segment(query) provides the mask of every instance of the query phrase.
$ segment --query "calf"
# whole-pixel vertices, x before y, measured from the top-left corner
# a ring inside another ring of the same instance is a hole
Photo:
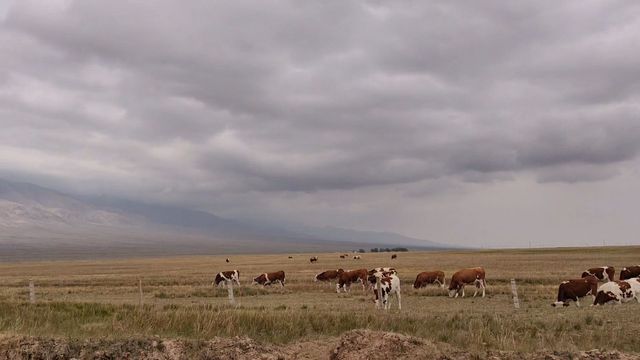
[[[338,278],[339,275],[345,271],[342,269],[338,269],[336,270],[328,270],[320,273],[315,276],[314,279],[315,282],[320,281],[330,281]]]
[[[385,310],[390,309],[390,305],[389,296],[392,293],[396,294],[398,301],[398,309],[401,310],[401,303],[400,280],[398,276],[394,273],[386,272],[378,273],[372,274],[368,276],[368,281],[374,285],[373,292],[375,296],[375,301],[376,308],[380,308],[380,302],[378,290],[375,286],[378,278],[380,278],[380,294],[382,298],[381,300]],[[379,273],[382,276],[378,276]]]
[[[464,269],[457,272],[452,276],[449,287],[449,296],[457,298],[460,293],[463,298],[465,295],[464,290],[464,286],[468,284],[475,284],[476,288],[473,297],[477,296],[478,289],[482,289],[482,297],[485,297],[485,291],[486,285],[484,268],[480,267]]]
[[[414,288],[416,289],[427,286],[429,284],[436,284],[443,288],[445,287],[445,276],[443,271],[434,271],[422,272],[418,274],[414,283]]]
[[[620,280],[625,280],[636,277],[640,277],[640,265],[635,265],[637,266],[631,266],[623,268],[620,273]]]
[[[350,284],[360,281],[363,287],[363,291],[365,291],[365,283],[367,279],[368,274],[367,273],[367,269],[356,269],[358,270],[346,271],[342,272],[338,277],[338,282],[336,285],[336,290],[339,294],[341,287],[347,293],[350,289]]]
[[[283,288],[285,284],[285,272],[281,270],[276,272],[268,273],[264,273],[255,278],[254,279],[252,285],[259,284],[264,286],[273,284],[274,283],[279,282]]]
[[[594,276],[599,280],[605,282],[614,281],[615,269],[616,268],[608,266],[599,267],[592,268],[585,270],[582,274],[582,278],[590,275]]]
[[[316,262],[318,261],[318,257],[316,256],[314,256],[310,258],[310,263]]]
[[[569,306],[569,301],[574,301],[579,308],[579,299],[588,295],[592,295],[595,298],[597,290],[598,279],[594,276],[590,275],[583,278],[564,281],[559,286],[557,300],[552,306]]]
[[[625,281],[612,281],[602,285],[598,290],[594,300],[593,305],[602,305],[612,301],[618,304],[624,303],[634,299],[638,302],[640,302],[640,280],[637,278],[632,278]]]
[[[212,285],[218,287],[223,286],[227,286],[230,282],[234,282],[239,286],[240,286],[239,279],[239,271],[237,270],[233,270],[231,271],[227,271],[219,272],[215,277],[214,281]]]

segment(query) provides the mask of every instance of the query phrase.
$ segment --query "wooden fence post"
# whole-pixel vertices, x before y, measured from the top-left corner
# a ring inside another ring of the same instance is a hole
[[[35,287],[33,280],[30,280],[29,283],[29,299],[31,304],[35,304],[36,300]]]
[[[139,279],[139,307],[141,311],[143,308],[143,297],[142,282],[140,278]]]
[[[378,297],[378,304],[377,302],[378,308],[381,304],[383,309],[384,307],[382,296],[381,281],[380,276],[376,276],[376,285]]]
[[[514,308],[519,310],[520,306],[517,290],[516,283],[515,279],[511,279],[511,289],[513,297]]]
[[[228,283],[227,281],[228,298],[231,305],[235,305],[236,304],[234,296],[233,287],[233,281],[229,281]]]

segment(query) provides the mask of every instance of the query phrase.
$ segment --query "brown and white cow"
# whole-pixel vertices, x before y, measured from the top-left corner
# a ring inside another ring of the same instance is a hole
[[[392,254],[391,259],[396,259],[397,258],[397,254]]]
[[[231,261],[229,260],[231,259],[227,258],[225,259],[226,263],[229,263]]]
[[[621,271],[620,274],[620,280],[624,280],[629,279],[636,277],[640,277],[640,264],[635,266],[624,267]]]
[[[598,279],[594,276],[590,275],[579,279],[575,279],[564,281],[559,285],[557,300],[552,306],[569,306],[569,301],[574,301],[579,308],[579,299],[586,296],[591,295],[595,298],[595,294],[597,293],[597,289]]]
[[[239,271],[237,270],[233,270],[231,271],[227,271],[219,272],[216,276],[212,285],[217,287],[224,286],[226,287],[229,283],[234,282],[239,286],[240,286],[239,279]]]
[[[640,303],[640,282],[639,278],[632,278],[622,281],[611,281],[604,284],[599,288],[595,297],[593,305],[603,305],[609,302],[620,304],[630,301],[633,299]]]
[[[341,268],[336,270],[328,270],[320,273],[315,276],[314,279],[315,282],[320,281],[325,282],[333,280],[338,278],[339,275],[345,271]]]
[[[582,273],[582,277],[585,277],[589,275],[593,275],[600,281],[606,282],[614,280],[615,268],[610,266],[604,266],[600,267],[591,268],[586,270]]]
[[[314,256],[310,258],[310,263],[316,262],[318,261],[318,257],[316,256]]]
[[[361,258],[361,256],[359,255],[354,255],[353,258],[355,260],[360,260]]]
[[[264,286],[273,284],[274,283],[279,282],[283,288],[285,284],[285,272],[281,270],[281,271],[274,272],[268,273],[264,273],[255,278],[254,279],[252,285],[259,284]]]
[[[452,276],[449,287],[449,296],[452,297],[465,296],[464,290],[464,286],[468,284],[475,284],[476,288],[473,297],[477,296],[478,289],[482,289],[482,297],[485,297],[486,280],[485,279],[485,271],[483,267],[462,269],[458,271]]]
[[[377,309],[380,307],[380,301],[378,291],[375,285],[377,282],[378,277],[380,274],[380,293],[382,297],[382,303],[385,310],[391,309],[389,295],[394,294],[396,295],[398,302],[398,310],[401,310],[401,301],[400,280],[396,273],[386,272],[379,273],[377,272],[368,276],[368,282],[373,284],[373,292],[375,297],[374,301]]]
[[[344,255],[339,255],[340,259],[344,259],[347,257]]]
[[[414,288],[417,289],[424,287],[430,284],[434,284],[438,285],[442,288],[446,287],[445,286],[445,276],[443,271],[436,270],[438,271],[432,271],[422,272],[418,274],[414,283]]]
[[[397,276],[397,271],[395,268],[391,267],[376,267],[378,268],[374,268],[368,271],[368,275],[373,275],[377,273],[389,273],[396,274]]]
[[[336,285],[336,290],[339,294],[341,287],[345,292],[349,292],[351,284],[360,281],[363,287],[363,291],[365,291],[365,283],[367,280],[367,269],[356,269],[358,270],[346,271],[340,273],[338,277],[338,282]]]

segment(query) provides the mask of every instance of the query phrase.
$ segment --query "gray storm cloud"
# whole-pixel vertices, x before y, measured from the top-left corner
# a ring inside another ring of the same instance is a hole
[[[16,1],[9,4],[0,26],[0,175],[54,183],[77,192],[100,193],[190,204],[219,211],[222,205],[242,214],[244,209],[267,203],[284,208],[309,206],[307,200],[285,201],[300,192],[323,204],[336,190],[355,203],[371,195],[372,188],[397,195],[394,204],[410,194],[431,194],[473,183],[507,183],[528,175],[540,183],[576,183],[611,180],[637,159],[640,152],[640,63],[640,4],[632,1],[572,1],[555,4],[536,2],[331,2],[261,1],[123,2],[58,0],[45,2]]]

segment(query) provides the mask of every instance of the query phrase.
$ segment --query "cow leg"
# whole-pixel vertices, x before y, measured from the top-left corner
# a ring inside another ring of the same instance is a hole
[[[577,298],[576,297],[575,302],[576,306],[579,307],[580,307],[579,299]]]
[[[336,292],[339,293],[340,293],[340,284],[338,283],[336,283]]]
[[[398,300],[398,310],[401,310],[401,294],[399,290],[397,293],[396,291],[396,295]]]
[[[461,286],[462,294],[462,295],[460,296],[465,297],[464,286],[464,285]]]
[[[483,278],[481,286],[482,288],[482,296],[484,299],[485,295],[486,284]]]

